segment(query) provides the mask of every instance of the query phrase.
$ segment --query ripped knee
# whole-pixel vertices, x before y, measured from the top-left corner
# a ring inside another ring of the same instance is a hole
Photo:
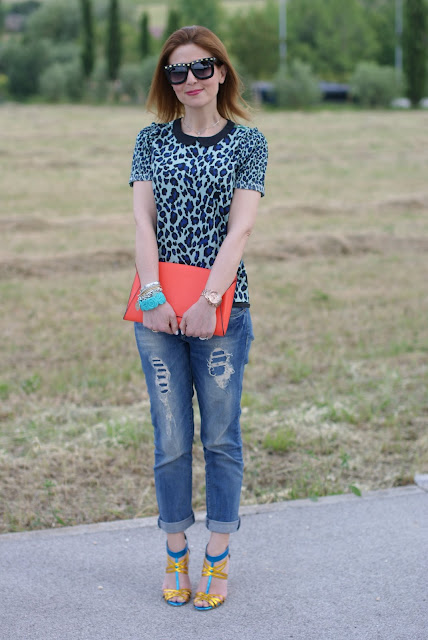
[[[156,379],[156,385],[159,391],[161,400],[165,413],[165,427],[167,436],[171,437],[176,423],[170,404],[169,398],[171,373],[162,360],[158,357],[151,357],[151,363],[155,371]]]
[[[169,389],[169,383],[171,375],[168,369],[159,357],[152,357],[151,362],[156,374],[156,383],[158,387],[161,394],[168,393]]]
[[[208,366],[209,374],[214,377],[217,384],[221,389],[226,389],[231,377],[235,372],[231,360],[232,354],[226,352],[220,348],[215,348],[212,352],[208,361]]]

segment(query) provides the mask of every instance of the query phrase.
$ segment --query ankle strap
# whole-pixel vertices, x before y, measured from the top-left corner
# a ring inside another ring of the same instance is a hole
[[[206,552],[206,558],[209,562],[213,563],[221,561],[229,555],[229,545],[224,552],[218,556],[211,556]]]
[[[184,549],[178,552],[174,552],[169,549],[167,543],[166,546],[167,554],[177,560],[182,557],[186,554],[188,550],[188,546],[186,542],[186,545]]]

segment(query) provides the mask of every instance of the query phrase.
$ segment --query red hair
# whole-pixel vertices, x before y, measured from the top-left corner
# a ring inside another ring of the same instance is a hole
[[[184,108],[178,99],[167,79],[164,68],[169,62],[170,55],[177,47],[188,44],[194,44],[206,50],[210,56],[217,58],[220,64],[224,65],[227,71],[224,83],[219,85],[219,90],[217,98],[217,108],[220,115],[224,118],[234,120],[238,118],[249,120],[249,107],[241,95],[242,91],[242,83],[230,60],[224,45],[214,33],[205,27],[194,25],[196,26],[186,26],[171,34],[164,44],[153,78],[146,106],[148,110],[156,113],[160,121],[168,122],[184,114]]]

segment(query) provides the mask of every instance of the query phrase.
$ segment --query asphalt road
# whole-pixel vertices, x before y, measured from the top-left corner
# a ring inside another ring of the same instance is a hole
[[[303,500],[242,508],[242,527],[232,540],[228,600],[219,610],[196,612],[191,604],[178,608],[169,607],[161,599],[161,585],[164,562],[164,536],[152,518],[5,535],[0,536],[0,640],[231,640],[280,640],[428,640],[428,485],[426,477],[421,477],[419,485],[369,493],[360,498],[353,495],[322,498],[317,501]],[[195,587],[199,576],[207,535],[202,514],[198,514],[197,523],[187,532],[191,549],[190,576]]]

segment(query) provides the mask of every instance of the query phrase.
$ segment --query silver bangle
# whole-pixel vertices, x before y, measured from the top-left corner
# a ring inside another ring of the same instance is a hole
[[[145,291],[139,294],[138,299],[139,300],[146,300],[152,297],[156,294],[158,293],[162,293],[162,288],[160,287],[156,287],[158,288],[153,288],[148,291]]]

